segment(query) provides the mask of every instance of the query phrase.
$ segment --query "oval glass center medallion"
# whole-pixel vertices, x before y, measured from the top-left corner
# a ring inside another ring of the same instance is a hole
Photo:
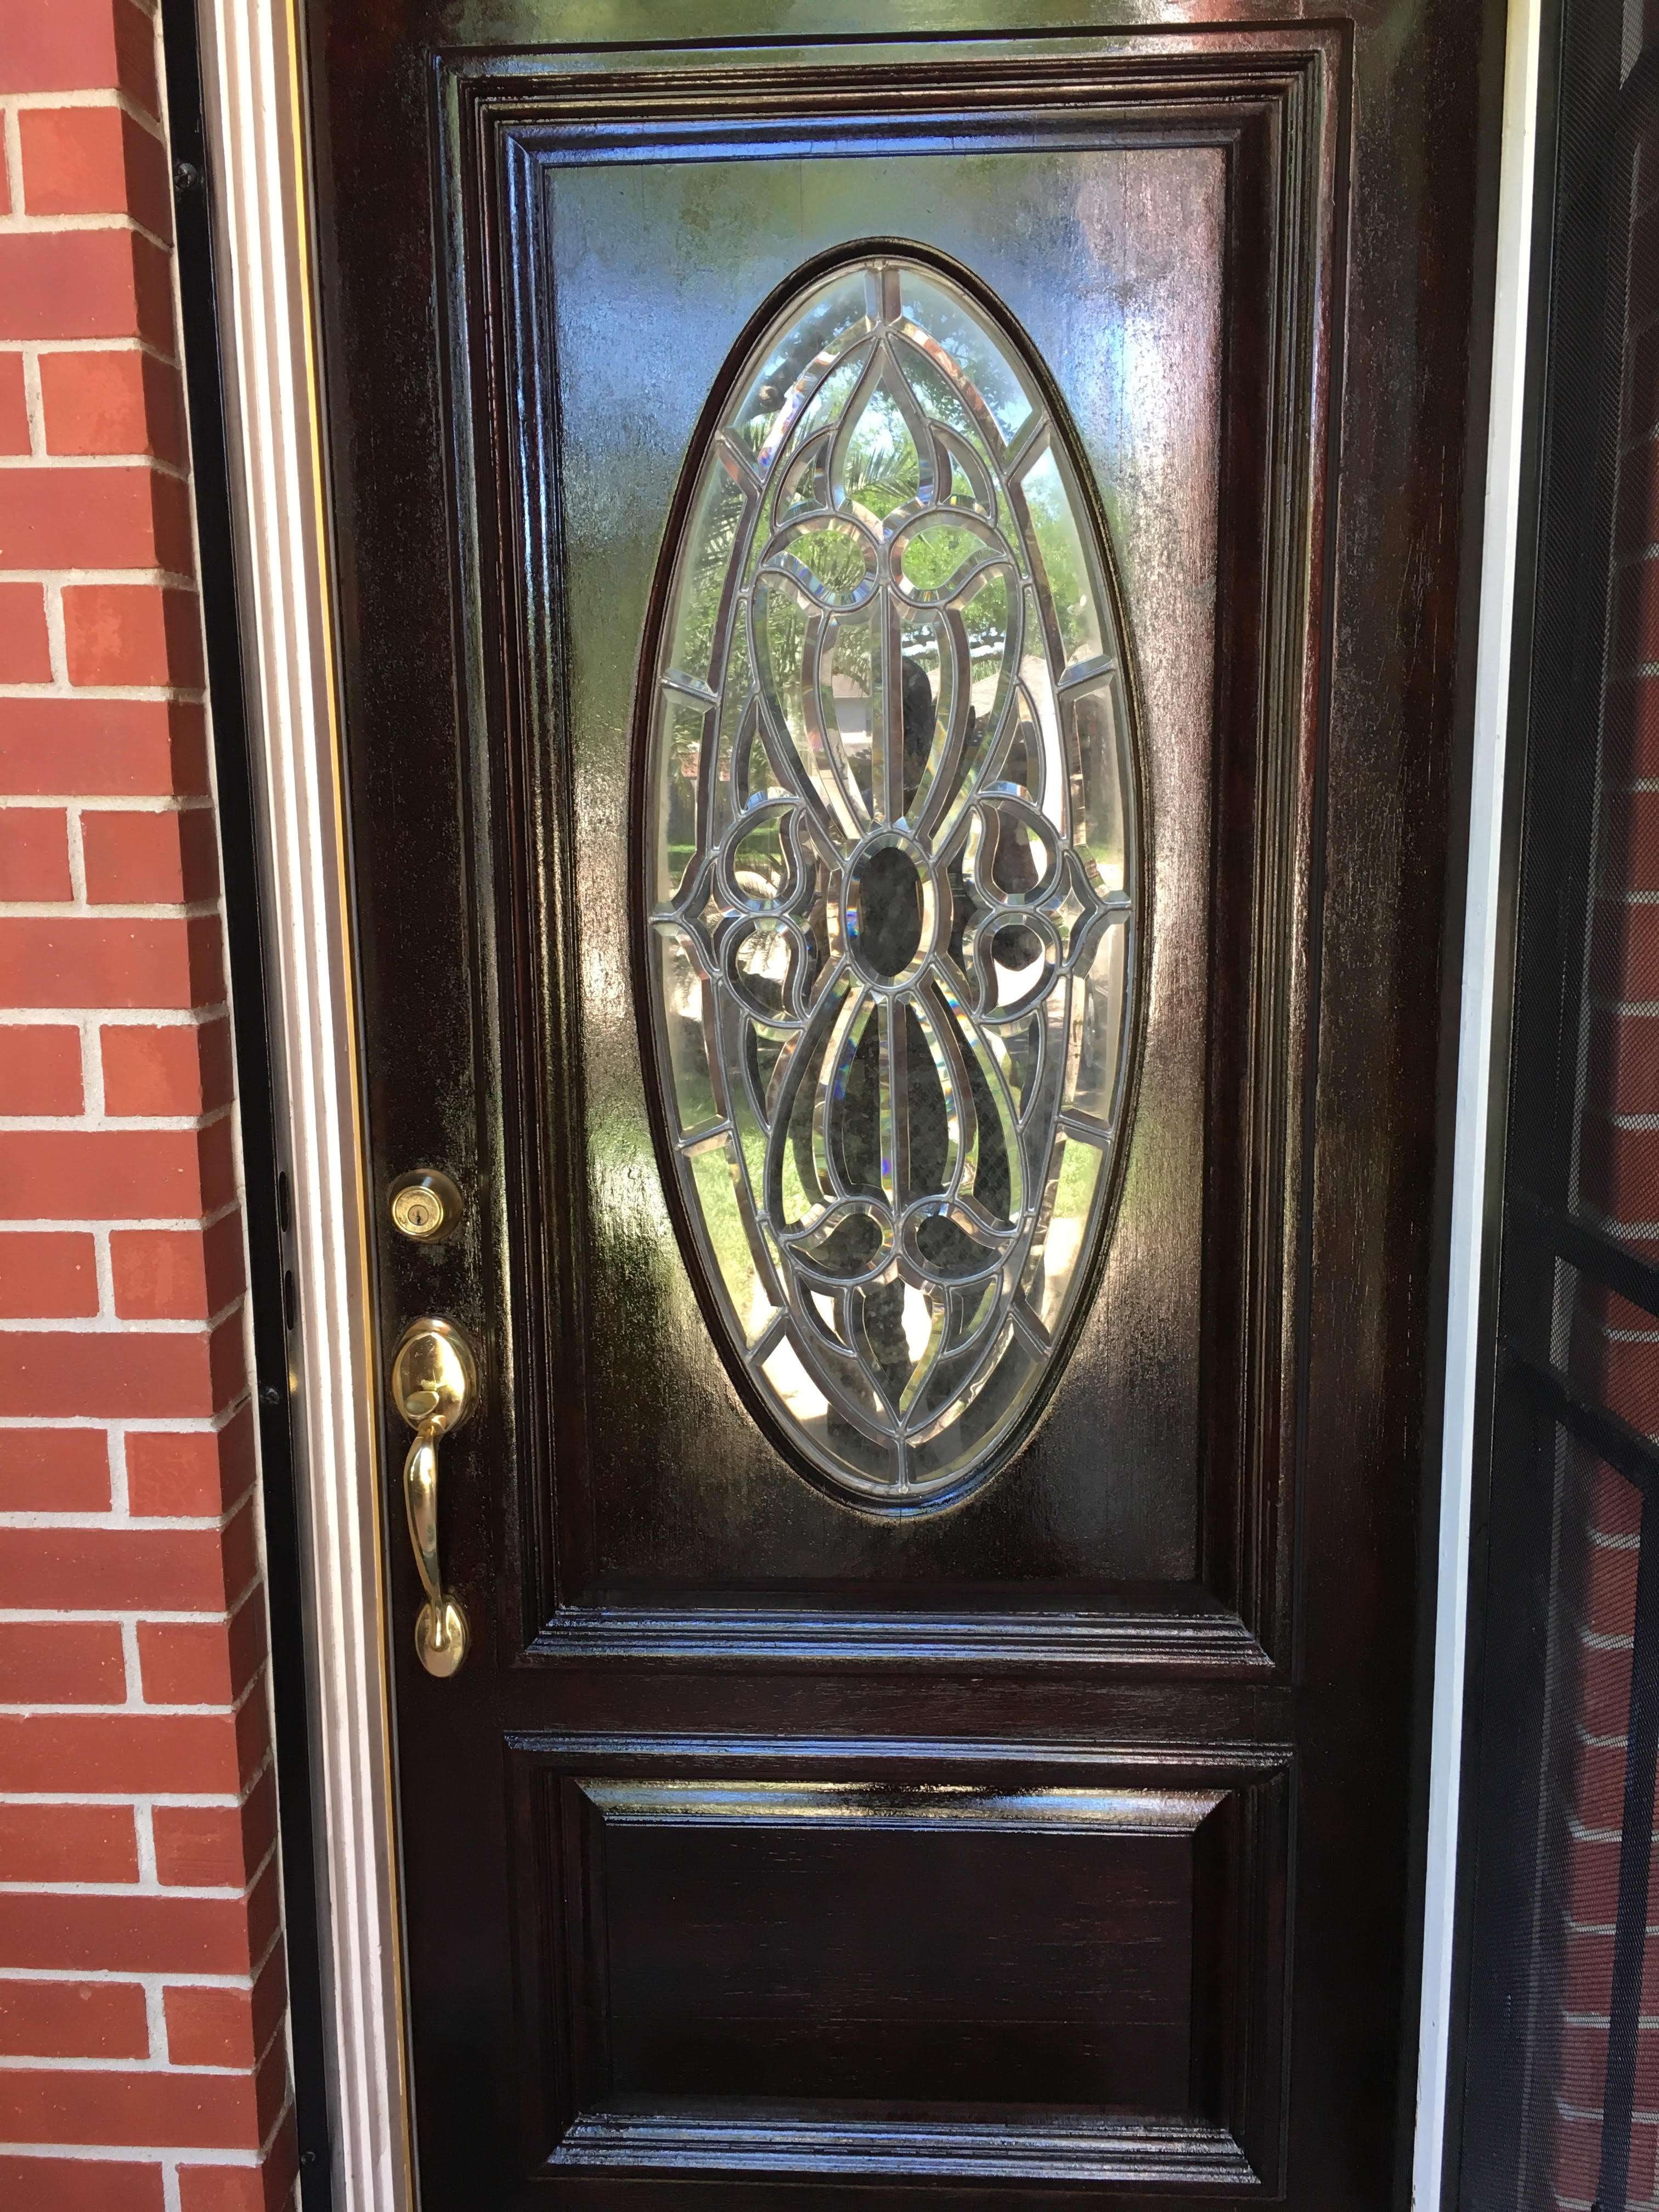
[[[1139,872],[1129,706],[1111,561],[1070,433],[1051,410],[1029,346],[1001,313],[921,259],[862,252],[797,293],[739,366],[695,472],[652,669],[644,823],[648,1076],[660,1090],[667,1177],[678,1188],[690,1267],[716,1316],[732,1367],[820,1479],[866,1503],[912,1507],[955,1498],[1001,1466],[1038,1409],[1110,1226],[1135,1030]]]

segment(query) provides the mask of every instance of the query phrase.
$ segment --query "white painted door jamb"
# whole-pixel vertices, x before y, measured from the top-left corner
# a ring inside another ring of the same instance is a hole
[[[296,9],[269,0],[198,0],[205,118],[211,171],[228,434],[268,927],[265,949],[279,1125],[288,1145],[298,1348],[290,1373],[301,1524],[335,2202],[346,2212],[411,2212],[411,2189],[380,1564],[374,1332],[368,1286],[364,1188],[331,641],[328,550],[310,276],[309,214]]]

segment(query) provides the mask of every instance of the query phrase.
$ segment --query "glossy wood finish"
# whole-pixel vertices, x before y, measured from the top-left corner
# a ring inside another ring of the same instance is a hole
[[[1329,240],[1335,46],[1280,55],[1265,86],[1190,58],[1146,100],[1116,103],[1095,57],[1013,69],[992,48],[941,87],[939,64],[912,64],[911,102],[881,126],[905,169],[859,157],[856,131],[817,112],[839,79],[803,65],[778,84],[736,70],[678,78],[665,122],[625,78],[583,68],[538,84],[466,72],[456,85],[457,173],[501,173],[507,208],[475,213],[489,272],[471,326],[489,348],[492,291],[521,351],[498,366],[497,415],[517,435],[479,477],[514,483],[533,577],[509,666],[564,671],[569,750],[548,743],[559,702],[506,700],[511,806],[537,824],[553,877],[544,915],[527,872],[514,903],[526,932],[512,981],[520,1051],[504,1075],[529,1300],[550,1300],[553,1421],[516,1424],[530,1553],[520,1615],[544,1649],[775,1645],[890,1638],[890,1607],[924,1611],[963,1650],[1089,1648],[1259,1666],[1286,1616],[1276,1526],[1290,1474],[1281,1457],[1285,1237],[1270,1196],[1297,1182],[1292,1110],[1303,1044],[1286,872],[1306,876],[1311,746],[1299,745],[1307,618],[1286,586],[1322,560],[1297,492],[1319,446],[1320,364],[1296,347],[1276,385],[1267,363],[1275,317],[1222,317],[1223,244],[1231,212],[1240,292],[1265,295],[1307,348]],[[1126,1188],[1102,1287],[1040,1432],[1012,1469],[957,1511],[883,1525],[775,1473],[777,1453],[730,1389],[656,1191],[655,1159],[629,1154],[650,1127],[629,974],[636,865],[623,838],[645,748],[629,716],[652,571],[624,550],[678,534],[678,466],[736,331],[816,246],[892,231],[908,213],[1016,302],[1077,416],[1085,452],[1120,516],[1146,720],[1152,876],[1147,1043]],[[994,197],[960,154],[939,154],[941,118],[996,152]],[[641,297],[661,301],[677,375],[631,328]],[[686,143],[720,127],[748,150],[716,167],[685,160]],[[581,1117],[543,1166],[533,1138],[579,1098]],[[629,160],[586,167],[606,105]],[[810,161],[758,158],[757,113]],[[1281,221],[1295,246],[1278,300],[1270,273]],[[1218,787],[1235,809],[1211,884]],[[1219,402],[1227,349],[1239,401],[1226,422]],[[1258,720],[1273,644],[1280,689]],[[716,250],[686,264],[685,237],[708,234]],[[1219,691],[1213,760],[1199,742]],[[1214,1513],[1200,1530],[1200,1466]],[[1239,179],[1226,210],[1224,146]],[[1216,1313],[1200,1376],[1206,1298]],[[1139,1584],[1140,1603],[1099,1600]],[[1094,1601],[1082,1627],[1070,1591]],[[1112,1437],[1109,1476],[1093,1439]]]
[[[988,1745],[797,1744],[775,1758],[740,1740],[679,1749],[690,1771],[662,1779],[660,1751],[642,1740],[520,1738],[512,1745],[520,1855],[538,1893],[565,1899],[563,1941],[528,1929],[527,1984],[542,1990],[543,2039],[526,2072],[528,2140],[545,2146],[550,2166],[720,2164],[732,2171],[787,2168],[850,2182],[899,2177],[1259,2190],[1276,2169],[1283,2095],[1284,1869],[1288,1844],[1291,1753],[1283,1748],[1168,1762]]]
[[[1298,23],[1248,7],[1060,9],[741,6],[313,4],[327,362],[371,1146],[379,1179],[441,1165],[471,1198],[462,1232],[424,1249],[380,1226],[382,1328],[427,1310],[460,1322],[483,1354],[483,1407],[445,1451],[444,1555],[477,1638],[466,1668],[439,1684],[414,1663],[414,1566],[388,1514],[416,2103],[427,2205],[868,2202],[1283,2196],[1306,2211],[1392,2201],[1409,2003],[1410,1748],[1447,807],[1463,659],[1466,413],[1490,24],[1468,0]],[[816,254],[867,237],[908,238],[966,264],[1015,314],[1066,405],[1112,527],[1134,654],[1152,914],[1139,1099],[1103,1279],[1039,1428],[1008,1468],[957,1509],[896,1522],[857,1513],[787,1467],[734,1392],[679,1257],[651,1142],[632,975],[638,659],[700,414],[744,329]]]

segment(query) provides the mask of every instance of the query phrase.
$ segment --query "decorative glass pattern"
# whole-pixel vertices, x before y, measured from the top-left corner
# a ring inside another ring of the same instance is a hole
[[[699,465],[654,669],[645,818],[648,1012],[673,1176],[735,1360],[805,1458],[836,1489],[898,1508],[942,1502],[992,1472],[1036,1402],[1105,1235],[1123,1126],[1137,971],[1137,851],[1128,702],[1108,556],[1070,444],[1013,330],[941,272],[905,258],[860,256],[795,297],[745,362]]]

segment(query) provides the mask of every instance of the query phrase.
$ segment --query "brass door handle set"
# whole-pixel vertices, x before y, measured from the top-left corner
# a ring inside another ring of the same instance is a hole
[[[400,1416],[415,1433],[404,1462],[404,1491],[410,1534],[426,1600],[416,1620],[414,1639],[420,1662],[434,1677],[448,1678],[460,1668],[468,1650],[469,1627],[462,1604],[443,1584],[438,1530],[439,1443],[468,1419],[479,1395],[477,1359],[464,1334],[452,1323],[428,1316],[412,1322],[397,1345],[391,1368],[392,1398]]]

